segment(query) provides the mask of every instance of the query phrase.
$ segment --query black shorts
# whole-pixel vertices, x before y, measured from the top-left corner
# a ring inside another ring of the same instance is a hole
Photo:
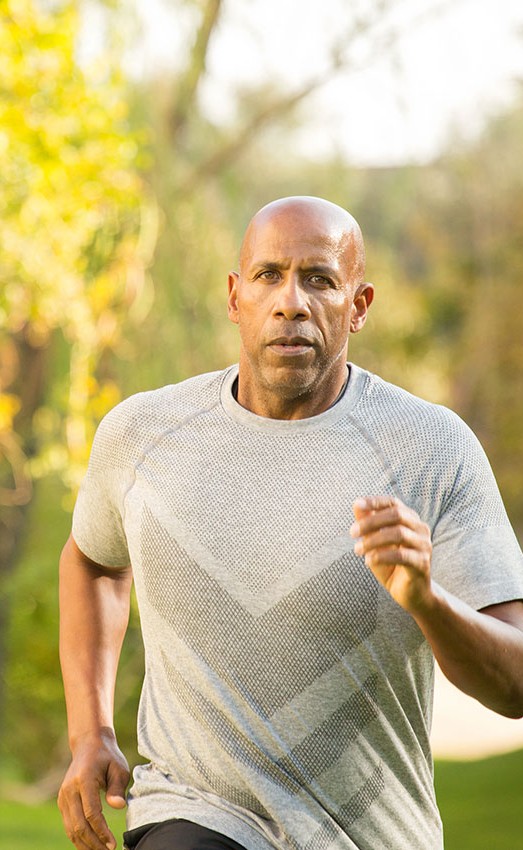
[[[161,822],[148,824],[124,833],[124,850],[247,850],[231,839],[219,833],[188,821],[179,819],[173,819]]]

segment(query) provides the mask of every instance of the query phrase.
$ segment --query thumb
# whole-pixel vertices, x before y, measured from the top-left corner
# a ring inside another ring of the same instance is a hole
[[[126,806],[125,792],[129,777],[129,772],[113,762],[109,766],[107,774],[107,780],[106,801],[111,808],[121,809]]]

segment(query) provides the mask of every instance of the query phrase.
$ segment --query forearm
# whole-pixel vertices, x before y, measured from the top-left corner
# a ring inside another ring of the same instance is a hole
[[[60,562],[60,656],[67,708],[69,735],[71,749],[83,737],[110,734],[113,727],[114,690],[119,656],[128,621],[131,580],[131,570],[105,570],[84,557],[71,537],[64,548]]]
[[[498,713],[515,718],[523,716],[523,633],[519,628],[488,613],[476,611],[432,581],[431,586],[432,592],[419,608],[410,612],[430,644],[438,663],[446,677],[461,690],[478,700],[487,707]]]
[[[496,712],[511,717],[523,717],[523,602],[519,600],[510,601],[478,612],[436,584],[431,577],[432,546],[429,528],[414,511],[395,497],[378,496],[358,499],[353,506],[356,521],[349,532],[356,539],[354,551],[364,557],[367,566],[396,602],[413,617],[429,642],[437,660],[447,678],[460,689]]]

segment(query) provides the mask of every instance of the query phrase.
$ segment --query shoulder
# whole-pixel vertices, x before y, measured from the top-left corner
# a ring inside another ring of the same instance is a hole
[[[99,424],[95,438],[94,449],[102,450],[113,455],[113,462],[123,455],[128,458],[132,455],[140,454],[147,444],[169,429],[174,428],[181,422],[215,406],[219,402],[220,388],[228,370],[222,370],[192,377],[179,383],[135,394],[122,401],[109,411]]]
[[[365,373],[364,386],[354,413],[359,426],[390,472],[400,497],[416,509],[429,524],[433,524],[453,498],[462,498],[464,493],[483,493],[488,500],[496,488],[490,465],[477,438],[470,428],[455,412],[444,406],[427,401],[370,373]]]
[[[129,397],[114,407],[105,418],[123,423],[138,424],[144,417],[148,420],[153,419],[170,423],[199,410],[211,407],[218,401],[221,384],[228,370],[222,370],[191,377],[178,383],[147,391],[140,392]]]
[[[398,444],[411,443],[415,440],[420,442],[425,446],[445,446],[448,451],[461,451],[468,445],[477,443],[477,439],[471,429],[454,411],[443,405],[428,401],[369,372],[364,372],[366,378],[357,411],[371,432]]]

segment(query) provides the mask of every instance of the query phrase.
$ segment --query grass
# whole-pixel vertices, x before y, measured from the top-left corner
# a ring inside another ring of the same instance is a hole
[[[66,837],[63,829],[59,812],[54,802],[31,806],[18,803],[10,803],[0,800],[0,850],[73,850],[73,846]],[[121,838],[125,825],[125,812],[110,810],[105,814],[110,827],[119,842],[118,847],[121,848]]]
[[[445,850],[523,850],[523,835],[521,815],[523,800],[523,749],[512,753],[474,762],[437,762],[436,767],[436,787],[445,829]],[[28,807],[18,803],[0,802],[0,850],[71,850],[72,846],[63,833],[59,814],[54,803]],[[106,814],[111,828],[120,841],[124,826],[124,813],[110,810]]]
[[[523,749],[512,753],[472,762],[439,762],[436,766],[436,790],[445,829],[445,850],[523,850],[522,812],[523,808]]]

